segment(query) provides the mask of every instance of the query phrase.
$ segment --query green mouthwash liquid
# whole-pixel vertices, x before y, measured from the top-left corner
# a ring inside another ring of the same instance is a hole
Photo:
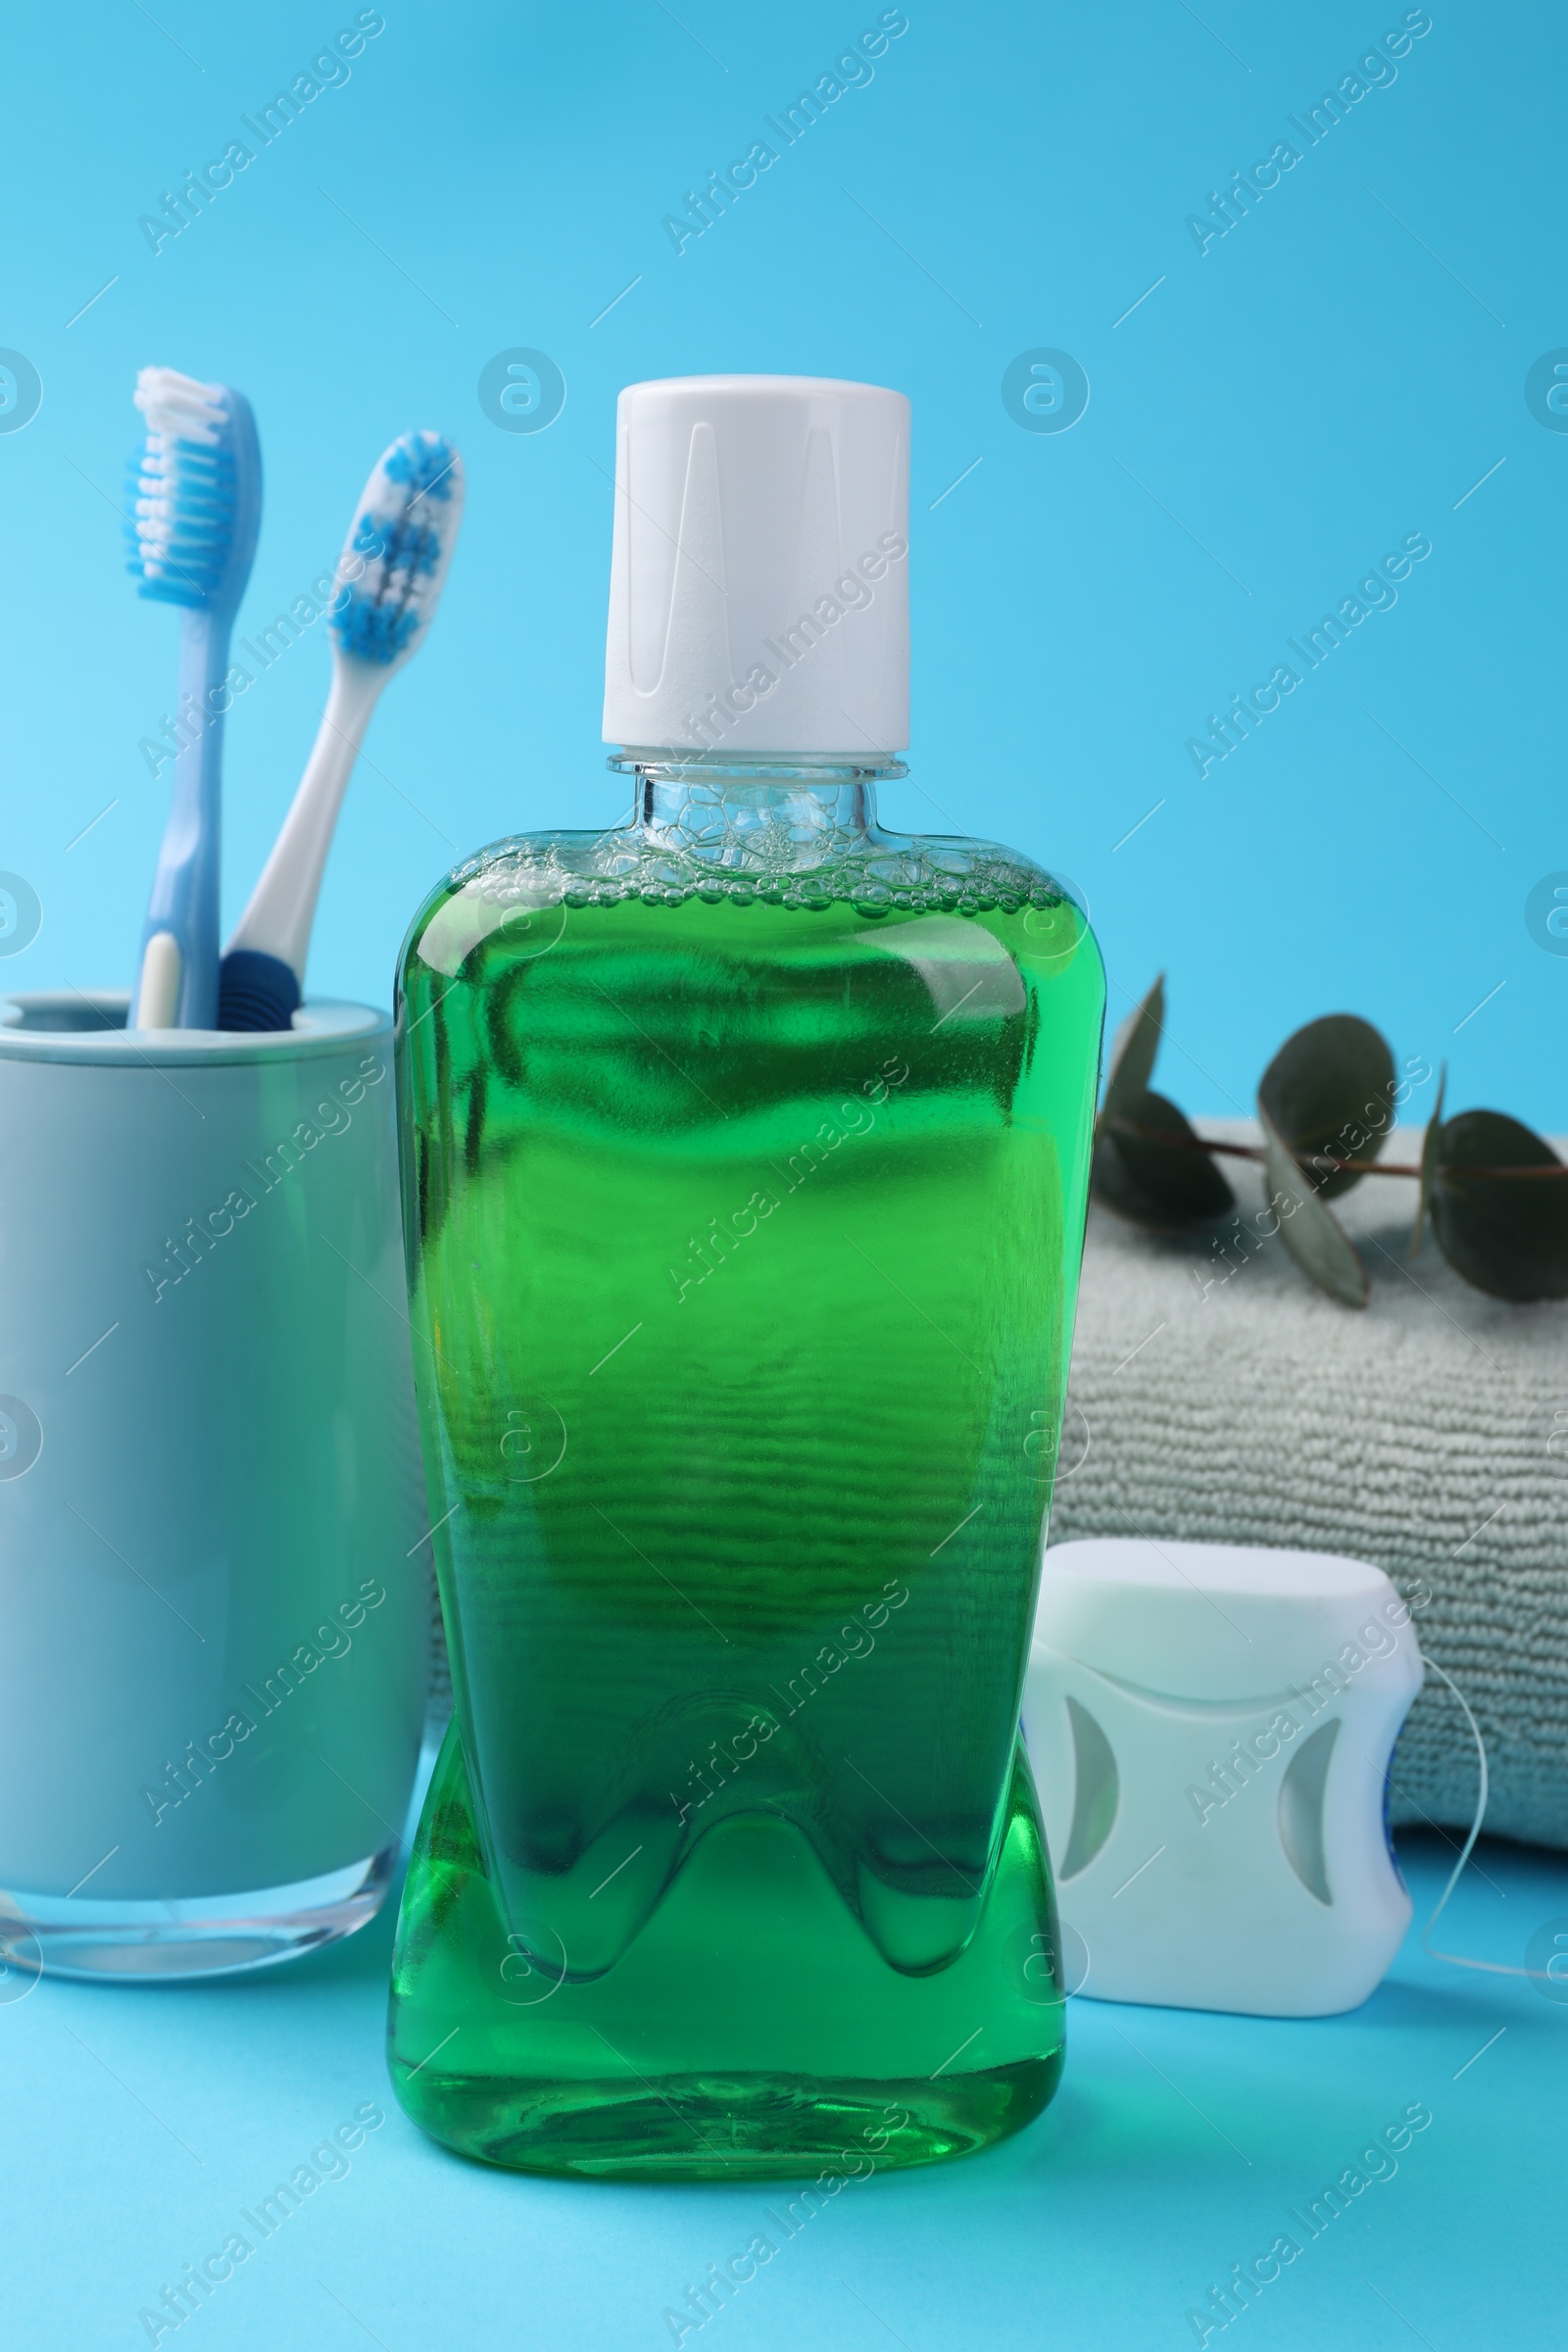
[[[1101,958],[1077,906],[1046,873],[988,845],[879,833],[865,775],[841,762],[720,766],[638,760],[639,812],[623,830],[510,840],[456,871],[417,914],[400,971],[398,1059],[409,1275],[425,1464],[457,1703],[411,1860],[394,1965],[389,2052],[398,2098],[424,2130],[466,2154],[535,2171],[727,2179],[924,2161],[980,2147],[1029,2121],[1050,2098],[1061,2066],[1063,2002],[1050,1869],[1017,1723],[1070,1343],[1103,999]]]

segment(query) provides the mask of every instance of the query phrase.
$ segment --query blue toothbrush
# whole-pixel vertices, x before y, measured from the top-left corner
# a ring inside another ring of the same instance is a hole
[[[131,563],[141,596],[182,608],[178,709],[183,726],[193,730],[175,759],[172,803],[144,925],[130,1027],[215,1029],[218,1021],[221,743],[224,682],[232,623],[252,567],[261,514],[261,460],[254,418],[246,398],[228,386],[203,384],[167,368],[141,369],[134,397],[148,423],[145,444],[132,463]]]

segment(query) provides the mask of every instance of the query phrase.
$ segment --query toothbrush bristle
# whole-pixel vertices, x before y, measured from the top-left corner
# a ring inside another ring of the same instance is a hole
[[[462,516],[464,478],[461,457],[444,436],[428,430],[405,434],[387,450],[369,479],[340,563],[338,597],[330,623],[335,641],[346,655],[383,667],[399,662],[414,650],[429,622],[439,598]]]
[[[143,596],[195,609],[208,605],[218,592],[229,561],[234,530],[236,472],[230,431],[232,418],[220,386],[208,385],[163,367],[140,369],[134,399],[148,423],[145,443],[130,463],[127,530],[131,571]]]

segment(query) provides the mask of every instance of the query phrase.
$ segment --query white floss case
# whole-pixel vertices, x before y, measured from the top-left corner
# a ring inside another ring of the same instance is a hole
[[[1381,1981],[1407,1929],[1412,1907],[1388,1840],[1385,1792],[1393,1744],[1424,1675],[1408,1606],[1384,1571],[1351,1558],[1274,1548],[1112,1538],[1068,1543],[1047,1550],[1022,1714],[1064,1921],[1088,1948],[1083,1993],[1108,2000],[1282,2016],[1331,2015],[1359,2005]]]

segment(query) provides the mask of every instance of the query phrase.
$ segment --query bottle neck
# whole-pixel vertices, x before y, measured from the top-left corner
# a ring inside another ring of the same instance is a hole
[[[768,864],[804,868],[877,833],[875,782],[906,773],[905,763],[889,756],[851,760],[808,755],[759,755],[737,759],[676,750],[635,749],[612,756],[609,767],[633,779],[635,798],[630,823],[646,837],[731,864],[748,864],[757,856]]]

